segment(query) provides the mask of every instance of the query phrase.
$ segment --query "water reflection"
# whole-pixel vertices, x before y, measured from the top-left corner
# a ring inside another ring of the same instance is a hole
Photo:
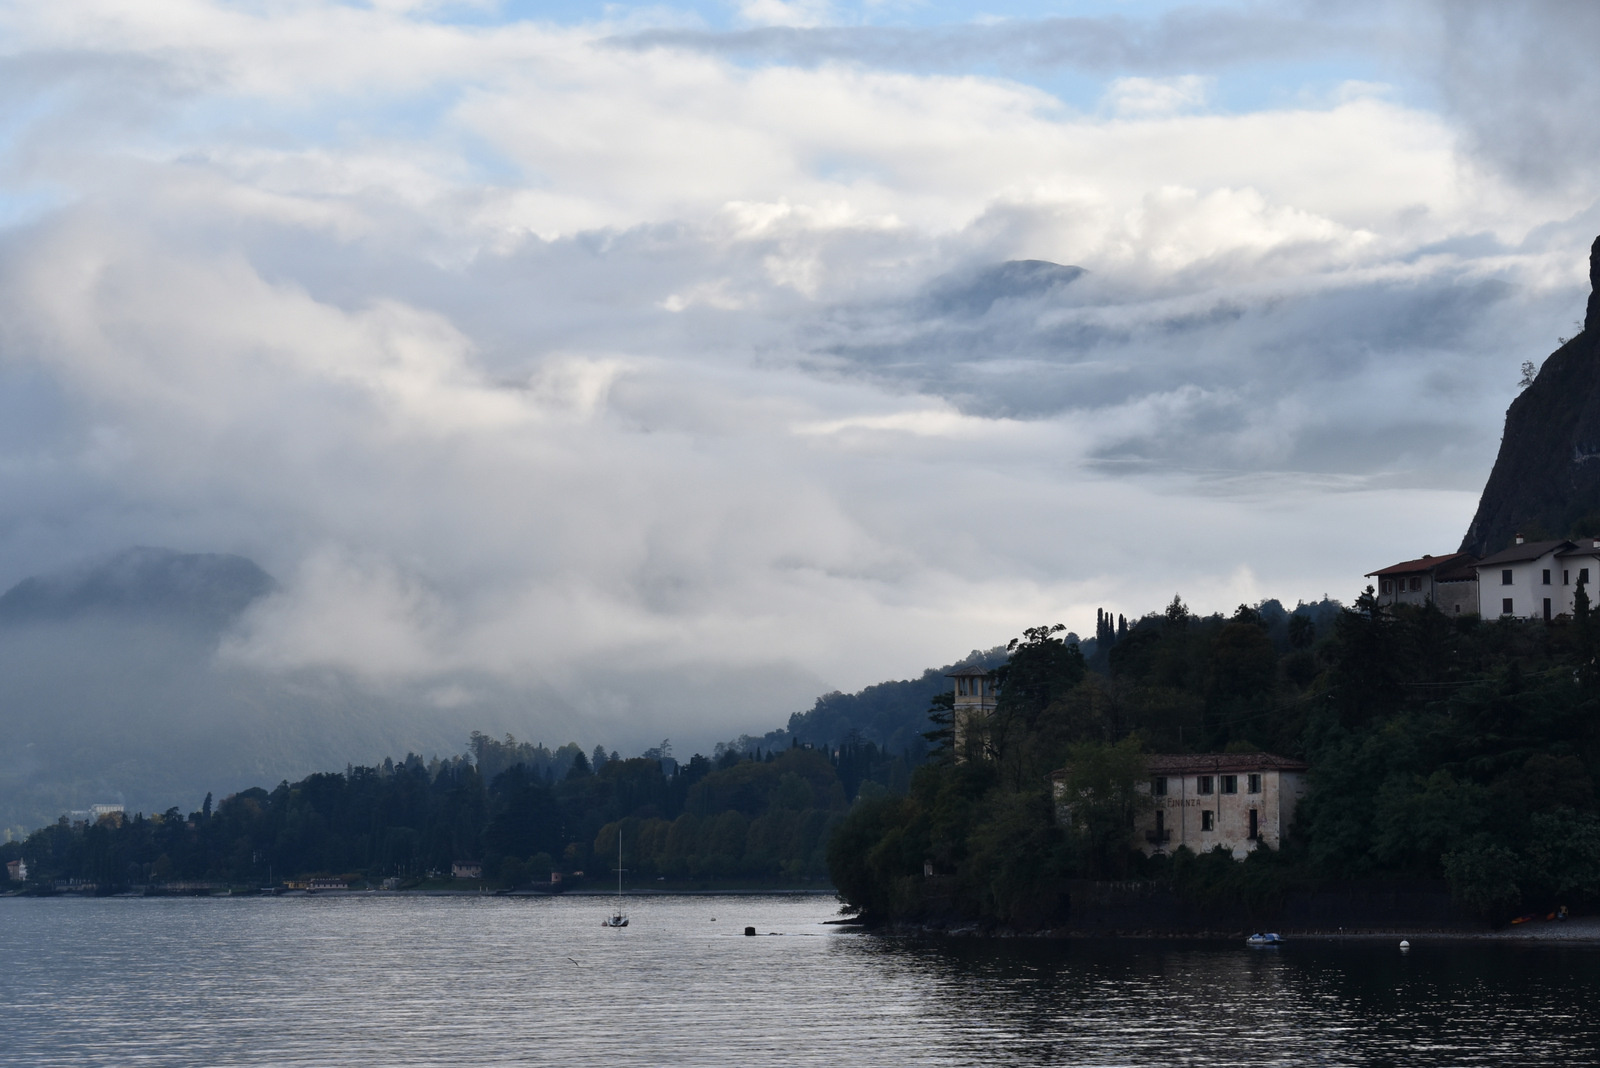
[[[1600,1049],[1600,1027],[1584,1008],[1600,985],[1600,951],[1589,947],[1445,943],[1424,945],[1403,956],[1391,943],[1291,945],[1266,951],[1213,943],[1085,941],[1058,943],[875,939],[832,947],[837,955],[867,958],[875,968],[900,967],[906,980],[922,988],[938,1045],[959,1063],[1052,1064],[1391,1064],[1592,1063]]]
[[[823,926],[833,907],[825,898],[658,899],[638,901],[628,930],[600,928],[604,903],[593,900],[395,899],[196,901],[0,900],[0,1010],[6,1019],[1,1060],[10,1065],[321,1065],[350,1062],[414,1065],[544,1063],[625,1065],[1084,1065],[1588,1063],[1597,1059],[1597,1024],[1583,1008],[1600,983],[1600,951],[1577,947],[1421,943],[1404,957],[1391,944],[1289,946],[1263,951],[1232,944],[990,941],[867,936]],[[746,923],[782,936],[742,937]]]

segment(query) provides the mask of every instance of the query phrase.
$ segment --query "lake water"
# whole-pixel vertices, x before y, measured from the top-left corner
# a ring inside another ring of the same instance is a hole
[[[1600,1061],[1600,948],[1417,942],[1406,956],[1390,944],[1294,944],[1267,951],[1220,943],[990,941],[883,937],[822,925],[836,906],[823,897],[635,898],[627,930],[603,930],[604,898],[316,898],[0,900],[0,1063],[7,1065],[828,1065],[1375,1065],[1574,1064]]]

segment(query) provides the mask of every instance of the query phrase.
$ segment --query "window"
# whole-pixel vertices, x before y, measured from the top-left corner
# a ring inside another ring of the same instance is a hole
[[[1391,580],[1386,579],[1381,581],[1381,593],[1387,595],[1393,593],[1393,584]]]
[[[1567,569],[1563,569],[1562,574],[1562,585],[1565,586],[1570,584],[1569,579],[1569,572]]]
[[[1220,777],[1220,793],[1225,794],[1237,794],[1238,790],[1238,783],[1236,775],[1224,775]]]
[[[1249,774],[1247,777],[1247,792],[1251,794],[1259,794],[1262,792],[1261,783],[1262,778],[1260,774]]]
[[[1253,840],[1258,839],[1258,811],[1255,809],[1249,809],[1249,824],[1248,839]]]
[[[1586,567],[1580,569],[1578,581],[1586,584],[1589,580],[1589,569]]]
[[[1153,796],[1165,796],[1167,793],[1167,781],[1166,777],[1154,777],[1151,783],[1151,792]]]
[[[1542,574],[1542,585],[1551,585],[1551,569],[1543,569]]]
[[[1513,585],[1513,573],[1512,569],[1503,569],[1501,572],[1501,585]]]
[[[1214,830],[1215,816],[1214,812],[1210,810],[1205,810],[1201,812],[1202,821],[1201,830],[1205,832],[1209,832]]]
[[[1420,591],[1421,587],[1421,577],[1412,577],[1409,581],[1409,587],[1412,592]]]
[[[1502,615],[1513,615],[1513,600],[1510,598],[1505,598],[1502,602]]]
[[[1197,793],[1203,795],[1211,795],[1214,791],[1213,776],[1199,776],[1197,779]]]

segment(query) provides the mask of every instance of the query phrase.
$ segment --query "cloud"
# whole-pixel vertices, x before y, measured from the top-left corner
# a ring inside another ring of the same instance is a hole
[[[1209,68],[1249,62],[1313,59],[1374,46],[1384,33],[1380,27],[1339,17],[1314,5],[1191,6],[1170,10],[1146,21],[1122,16],[1091,17],[1007,18],[934,26],[773,24],[766,27],[727,32],[675,27],[634,30],[610,38],[615,47],[638,50],[663,48],[751,58],[784,65],[810,65],[839,62],[902,70],[962,70],[996,64],[1019,71],[1066,67],[1099,73],[1115,72],[1148,75],[1181,75],[1201,66]]]
[[[831,5],[827,0],[743,0],[737,5],[740,17],[750,23],[763,26],[807,27],[820,25],[830,21]]]
[[[1540,0],[1512,7],[1475,0],[1423,3],[1414,13],[1412,42],[1419,48],[1417,59],[1438,86],[1449,110],[1464,123],[1474,157],[1534,188],[1587,193],[1593,188],[1588,179],[1600,154],[1600,137],[1582,104],[1600,90],[1600,76],[1592,67],[1593,42],[1600,37],[1600,9],[1563,0]]]
[[[1115,115],[1125,118],[1145,118],[1171,115],[1202,108],[1207,102],[1212,90],[1212,80],[1196,74],[1167,78],[1124,77],[1113,80],[1107,93],[1107,103]]]
[[[672,735],[690,747],[780,721],[820,691],[911,673],[1050,618],[1085,630],[1096,605],[1134,614],[1182,595],[1203,611],[1258,597],[1347,596],[1374,565],[1455,544],[1489,463],[1520,361],[1547,352],[1581,306],[1593,199],[1492,165],[1499,126],[1377,87],[1362,63],[1339,92],[1227,107],[1231,65],[1383,48],[1383,28],[1305,8],[960,26],[618,33],[615,24],[450,26],[401,5],[183,3],[0,8],[10,99],[2,192],[14,200],[0,247],[0,562],[9,579],[126,543],[244,552],[283,580],[225,645],[226,665],[281,678],[335,677],[362,691],[618,746]],[[975,65],[1002,62],[1100,71],[1099,111]],[[119,89],[128,121],[96,118]]]

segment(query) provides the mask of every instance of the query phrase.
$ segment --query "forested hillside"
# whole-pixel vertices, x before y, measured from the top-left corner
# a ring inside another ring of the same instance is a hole
[[[1323,629],[1301,611],[1289,618],[1280,648],[1258,610],[1243,607],[1230,618],[1196,619],[1176,599],[1164,613],[1139,620],[1108,652],[1109,676],[1087,671],[1079,650],[1044,628],[1027,632],[998,674],[1003,687],[994,722],[958,764],[949,750],[914,774],[908,796],[872,798],[856,805],[831,844],[829,865],[848,905],[873,919],[989,922],[1026,928],[1057,924],[1067,916],[1066,879],[1153,880],[1191,895],[1269,901],[1294,888],[1369,877],[1446,880],[1459,900],[1491,919],[1563,903],[1575,907],[1600,900],[1600,823],[1593,784],[1600,767],[1600,629],[1587,611],[1550,623],[1446,617],[1433,608],[1380,612],[1369,593]],[[1311,789],[1284,849],[1235,862],[1225,853],[1144,857],[1129,845],[1145,752],[1245,752],[1262,750],[1309,761]],[[1046,776],[1064,766],[1074,804],[1072,826],[1059,826],[1053,815]]]
[[[610,880],[620,833],[630,880],[699,884],[825,883],[825,846],[833,828],[857,794],[907,789],[910,766],[868,742],[825,751],[797,747],[776,752],[724,753],[716,762],[698,754],[668,775],[660,758],[608,759],[597,767],[576,745],[557,750],[474,735],[472,755],[426,762],[415,756],[240,792],[213,806],[209,795],[199,811],[109,817],[87,827],[62,821],[0,848],[0,860],[26,859],[33,883],[47,888],[60,880],[87,880],[102,894],[133,887],[197,881],[252,887],[312,876],[340,876],[370,883],[393,876],[410,885],[448,875],[455,861],[481,861],[485,883],[510,888],[549,884],[551,872]]]

